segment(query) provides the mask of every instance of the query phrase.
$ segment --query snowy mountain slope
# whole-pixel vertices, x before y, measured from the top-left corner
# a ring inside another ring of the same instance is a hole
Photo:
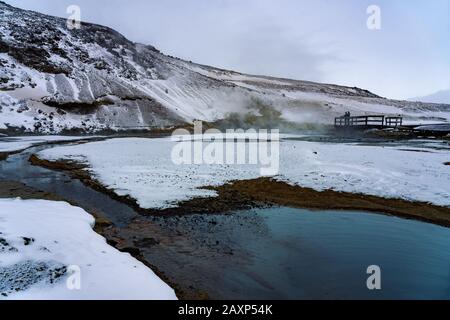
[[[335,116],[344,112],[404,114],[408,119],[437,121],[450,119],[450,106],[387,100],[362,89],[268,77],[248,75],[201,65],[164,55],[152,46],[131,42],[112,29],[94,24],[83,23],[79,30],[69,30],[66,26],[66,20],[15,8],[0,1],[0,130],[15,128],[24,131],[55,133],[73,129],[91,132],[104,129],[123,130],[144,127],[168,127],[190,123],[195,119],[213,121],[226,118],[231,114],[259,113],[261,106],[277,109],[283,119],[299,123],[329,123]]]
[[[435,93],[427,96],[410,99],[412,101],[419,101],[431,103],[443,103],[450,104],[450,89],[446,90],[442,90]]]

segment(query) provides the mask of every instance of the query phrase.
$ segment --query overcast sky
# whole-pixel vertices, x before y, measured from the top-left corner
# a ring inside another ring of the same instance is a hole
[[[450,87],[450,1],[446,0],[288,0],[95,0],[5,0],[11,5],[59,16],[66,16],[67,5],[75,4],[81,7],[82,20],[107,25],[117,30],[133,41],[154,45],[165,53],[201,63],[248,73],[261,74],[363,87],[383,96],[401,99],[427,95]],[[369,30],[365,24],[369,15],[365,12],[370,4],[377,4],[381,9],[381,30]]]

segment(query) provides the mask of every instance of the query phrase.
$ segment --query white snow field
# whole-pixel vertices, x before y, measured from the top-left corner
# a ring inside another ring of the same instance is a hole
[[[293,184],[318,190],[328,189],[386,197],[428,202],[444,206],[450,206],[450,172],[444,164],[449,161],[449,149],[445,144],[440,148],[400,146],[391,147],[309,142],[286,139],[280,143],[280,171],[274,178]],[[92,175],[100,182],[120,195],[128,195],[137,200],[138,204],[144,208],[166,208],[175,206],[178,201],[201,196],[215,196],[213,191],[197,189],[202,186],[221,185],[229,181],[256,178],[260,177],[260,165],[194,165],[176,165],[171,159],[172,149],[177,143],[168,138],[151,139],[139,138],[121,138],[72,146],[58,147],[40,152],[37,156],[50,160],[69,159],[83,162],[87,164]]]
[[[99,138],[92,136],[58,136],[48,135],[46,136],[30,136],[4,137],[0,137],[0,152],[18,152],[39,144],[53,142],[66,142],[82,140],[88,140],[94,138]]]
[[[84,300],[97,299],[176,299],[175,292],[153,273],[149,268],[126,253],[122,253],[107,244],[105,239],[93,231],[94,218],[82,209],[63,202],[38,200],[0,199],[0,299],[45,299],[67,300],[78,299]]]

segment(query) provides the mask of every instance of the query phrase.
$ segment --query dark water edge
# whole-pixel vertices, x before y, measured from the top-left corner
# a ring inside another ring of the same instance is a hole
[[[223,215],[197,215],[178,217],[143,217],[126,205],[87,187],[62,172],[32,166],[27,162],[30,155],[51,146],[39,146],[11,156],[5,161],[0,161],[0,179],[18,181],[34,188],[53,193],[79,205],[89,212],[105,217],[117,227],[114,236],[120,238],[128,245],[137,248],[145,259],[185,292],[194,291],[206,292],[209,298],[224,299],[450,299],[450,229],[444,228],[430,224],[381,215],[358,212],[329,211],[323,212],[286,208],[258,209]],[[382,291],[369,291],[366,286],[367,267],[374,264],[379,265],[382,271]]]

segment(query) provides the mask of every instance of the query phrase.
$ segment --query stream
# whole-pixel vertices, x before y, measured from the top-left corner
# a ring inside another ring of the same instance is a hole
[[[20,182],[30,187],[55,194],[113,223],[116,228],[104,236],[121,240],[128,247],[138,249],[141,256],[171,284],[175,284],[183,298],[244,299],[450,299],[450,229],[425,223],[365,212],[333,211],[316,211],[279,207],[241,211],[218,215],[194,215],[178,217],[159,217],[143,216],[137,213],[130,207],[88,187],[61,171],[55,171],[31,165],[28,161],[30,155],[55,145],[33,147],[10,157],[5,161],[0,161],[0,180]],[[369,265],[377,265],[381,268],[382,290],[369,290],[366,285],[367,269]]]

